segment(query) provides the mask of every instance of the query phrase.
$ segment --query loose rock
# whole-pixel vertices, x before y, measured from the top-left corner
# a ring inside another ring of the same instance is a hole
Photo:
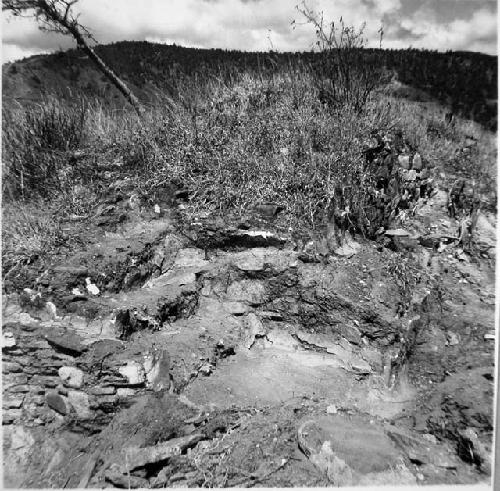
[[[170,357],[167,350],[157,350],[145,356],[144,365],[144,369],[148,385],[155,391],[159,391],[170,387]]]
[[[144,488],[149,488],[149,481],[146,479],[128,474],[126,475],[122,473],[118,464],[112,464],[109,469],[105,471],[104,475],[106,480],[115,486],[119,488],[129,489]]]
[[[195,445],[203,439],[203,434],[193,434],[186,436],[172,439],[154,446],[139,448],[129,448],[124,450],[124,463],[121,468],[126,472],[131,472],[136,469],[149,465],[164,461],[176,455],[180,455],[183,451]]]
[[[65,415],[69,413],[69,409],[65,398],[60,395],[56,391],[52,391],[46,394],[46,401],[49,407],[54,410],[60,414]]]
[[[16,341],[13,334],[10,332],[3,332],[2,335],[2,349],[8,349],[13,347],[16,346]]]
[[[81,391],[72,390],[68,392],[68,400],[74,410],[79,418],[86,419],[92,417],[92,412],[90,409],[89,397],[86,393]]]
[[[59,369],[58,373],[64,384],[69,387],[74,388],[79,388],[83,385],[84,377],[84,373],[79,369],[75,367],[68,366],[64,366]]]
[[[135,361],[129,361],[126,365],[119,368],[118,370],[121,375],[127,379],[130,385],[140,385],[144,383],[146,379],[143,365]]]
[[[87,347],[83,345],[82,338],[75,333],[70,331],[66,331],[68,332],[60,333],[54,332],[46,335],[45,338],[55,349],[68,354],[72,356],[78,356],[87,350]]]

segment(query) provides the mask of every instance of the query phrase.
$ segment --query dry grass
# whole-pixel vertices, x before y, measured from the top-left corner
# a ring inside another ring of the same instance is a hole
[[[118,174],[137,176],[146,194],[165,182],[174,182],[188,189],[190,197],[187,213],[196,214],[203,211],[224,216],[228,211],[242,215],[257,203],[276,203],[284,208],[281,224],[294,230],[321,230],[325,222],[326,208],[343,193],[342,207],[349,206],[353,227],[367,231],[367,215],[372,177],[366,168],[362,151],[372,130],[389,131],[400,129],[437,174],[459,165],[470,169],[475,179],[483,185],[485,195],[496,202],[494,179],[496,147],[492,136],[471,123],[458,120],[454,126],[445,126],[438,106],[392,98],[381,93],[371,95],[361,113],[346,106],[333,108],[321,103],[317,85],[307,69],[291,68],[270,76],[253,76],[243,73],[231,81],[191,79],[179,86],[176,101],[166,100],[149,109],[142,119],[128,112],[106,111],[99,104],[82,101],[69,106],[52,99],[44,106],[3,113],[3,167],[4,225],[3,230],[4,254],[47,253],[57,244],[58,222],[69,214],[86,215],[103,191],[102,176],[113,162],[122,162]],[[475,137],[479,144],[473,155],[456,157],[469,135]],[[83,152],[84,157],[73,159],[75,151]],[[56,216],[43,211],[58,209]]]
[[[20,202],[12,203],[3,203],[2,212],[2,267],[4,275],[4,279],[9,275],[15,274],[18,269],[27,264],[31,263],[43,255],[54,250],[66,240],[65,235],[61,228],[61,224],[56,215],[52,214],[42,203],[24,203]]]

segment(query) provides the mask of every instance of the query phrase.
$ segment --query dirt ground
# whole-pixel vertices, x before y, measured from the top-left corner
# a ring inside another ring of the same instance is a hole
[[[468,254],[444,239],[455,233],[459,223],[448,215],[445,191],[438,187],[431,197],[422,199],[404,227],[418,241],[397,247],[356,237],[357,253],[325,257],[280,229],[279,219],[262,220],[250,214],[244,219],[186,219],[180,206],[163,206],[162,214],[130,204],[124,189],[111,188],[93,217],[83,222],[68,221],[67,234],[80,237],[81,246],[29,267],[20,277],[5,280],[3,302],[3,381],[4,485],[8,487],[274,487],[367,484],[449,484],[486,482],[490,479],[493,420],[495,216],[481,213],[476,234],[478,254]]]

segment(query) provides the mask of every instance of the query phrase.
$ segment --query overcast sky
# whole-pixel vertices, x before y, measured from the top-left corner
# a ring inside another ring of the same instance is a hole
[[[74,9],[81,13],[80,22],[90,28],[99,43],[108,43],[121,40],[145,40],[193,47],[256,50],[303,51],[312,48],[315,31],[308,25],[299,25],[293,30],[290,24],[293,19],[300,21],[301,17],[294,8],[300,0],[80,0]],[[497,2],[489,0],[310,0],[306,3],[315,10],[324,12],[325,19],[336,20],[341,16],[350,24],[357,26],[366,21],[365,34],[371,46],[378,46],[378,30],[382,21],[385,31],[383,47],[388,48],[414,47],[443,50],[466,50],[497,54]],[[12,19],[3,13],[2,28],[2,55],[3,63],[35,54],[74,47],[73,39],[39,31],[36,22],[30,19]]]

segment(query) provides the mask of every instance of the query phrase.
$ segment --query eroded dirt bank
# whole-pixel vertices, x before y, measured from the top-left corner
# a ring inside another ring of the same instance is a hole
[[[358,246],[344,255],[323,256],[314,243],[303,243],[279,230],[274,220],[210,221],[183,222],[171,207],[162,217],[140,209],[111,193],[86,230],[87,244],[22,279],[31,286],[23,290],[13,281],[3,300],[3,405],[5,486],[27,487],[314,486],[385,483],[469,483],[489,480],[492,430],[494,295],[494,222],[483,214],[476,233],[485,250],[475,258],[445,244],[459,223],[447,215],[446,193],[438,189],[431,198],[421,200],[409,228],[417,241],[393,239],[397,253],[378,242],[358,240]]]

